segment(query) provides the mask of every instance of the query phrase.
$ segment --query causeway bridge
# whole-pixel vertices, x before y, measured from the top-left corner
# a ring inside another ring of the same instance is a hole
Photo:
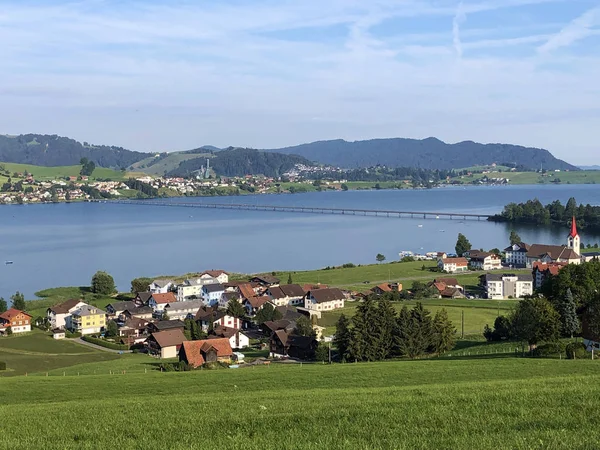
[[[140,205],[145,206],[176,207],[215,209],[246,210],[257,211],[267,211],[297,213],[328,214],[338,215],[404,218],[441,219],[480,220],[489,220],[494,216],[485,214],[450,212],[434,212],[412,211],[346,208],[303,206],[263,205],[259,204],[239,203],[216,203],[184,202],[171,202],[151,200],[116,200],[109,203]]]

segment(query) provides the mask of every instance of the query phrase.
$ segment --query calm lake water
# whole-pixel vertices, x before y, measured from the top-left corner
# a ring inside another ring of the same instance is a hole
[[[0,296],[7,298],[18,289],[32,299],[36,291],[47,287],[88,285],[95,270],[105,270],[113,274],[120,290],[128,290],[130,280],[135,277],[194,272],[216,268],[248,273],[264,271],[312,269],[349,262],[374,263],[376,253],[384,253],[389,260],[397,259],[400,251],[453,251],[458,232],[464,233],[476,248],[506,248],[511,226],[480,221],[406,219],[228,210],[215,210],[115,204],[74,203],[0,207]],[[448,188],[421,190],[357,191],[235,197],[171,199],[170,202],[239,203],[320,206],[495,214],[500,212],[506,203],[538,198],[545,204],[557,199],[566,202],[570,196],[583,203],[600,204],[600,186],[591,185]],[[568,230],[517,225],[516,230],[526,242],[564,244]],[[581,233],[583,243],[600,242],[600,234]],[[7,260],[14,261],[13,265],[4,265]]]

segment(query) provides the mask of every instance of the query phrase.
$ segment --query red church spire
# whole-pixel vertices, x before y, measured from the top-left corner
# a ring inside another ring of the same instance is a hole
[[[573,216],[572,221],[570,235],[568,236],[572,237],[576,237],[578,234],[576,224],[576,220],[575,216]]]

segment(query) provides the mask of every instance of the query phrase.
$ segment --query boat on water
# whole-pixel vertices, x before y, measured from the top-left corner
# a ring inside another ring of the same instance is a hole
[[[421,224],[419,224],[418,227],[421,228],[424,226]]]
[[[445,230],[439,230],[439,232],[445,232]]]
[[[5,264],[8,265],[12,265],[13,263],[13,261],[5,261]]]

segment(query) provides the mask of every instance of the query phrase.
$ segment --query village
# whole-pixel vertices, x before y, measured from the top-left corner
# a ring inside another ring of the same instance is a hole
[[[209,363],[238,364],[244,361],[244,350],[256,346],[268,351],[269,358],[281,359],[312,360],[321,345],[329,349],[332,338],[319,323],[324,314],[343,308],[347,302],[359,302],[367,297],[386,296],[394,300],[417,298],[416,285],[406,291],[400,282],[381,283],[366,291],[351,290],[319,284],[294,284],[290,274],[287,283],[270,274],[254,275],[245,280],[230,280],[229,273],[223,270],[207,270],[178,284],[172,279],[154,279],[130,300],[110,302],[104,310],[78,299],[72,299],[48,308],[45,318],[34,318],[26,312],[12,308],[0,315],[0,335],[30,332],[32,325],[50,330],[54,339],[77,338],[91,344],[140,351],[161,359],[178,359],[193,368]],[[576,222],[574,217],[565,245],[546,245],[517,242],[504,249],[504,255],[477,250],[467,250],[460,256],[439,252],[435,254],[438,276],[423,286],[423,296],[430,298],[467,299],[476,297],[456,280],[449,276],[473,271],[479,273],[478,297],[494,300],[520,299],[532,296],[550,276],[554,276],[570,264],[580,264],[599,258],[599,252],[582,252]]]

